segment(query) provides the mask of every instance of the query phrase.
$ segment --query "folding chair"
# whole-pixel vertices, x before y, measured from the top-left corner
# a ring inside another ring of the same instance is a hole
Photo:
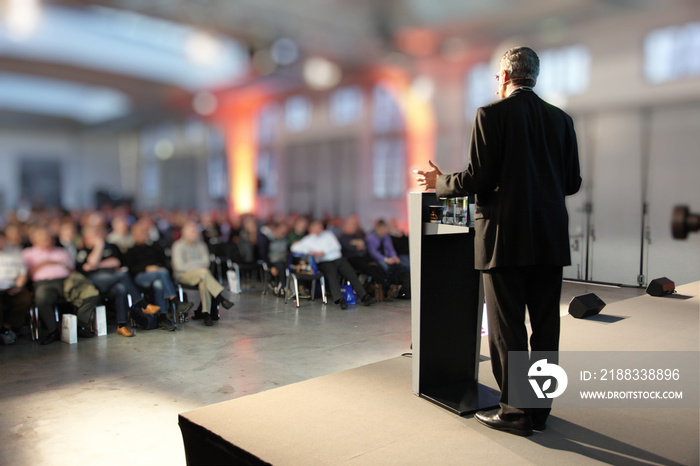
[[[290,253],[289,257],[288,266],[286,270],[287,280],[287,286],[289,287],[293,284],[293,291],[295,298],[295,303],[296,307],[300,307],[299,281],[311,283],[311,288],[310,299],[314,300],[316,281],[320,281],[323,304],[327,304],[327,299],[325,285],[325,277],[323,273],[319,271],[313,255],[308,254]],[[296,269],[304,262],[308,271],[305,272]],[[285,293],[285,305],[287,301],[287,296]]]

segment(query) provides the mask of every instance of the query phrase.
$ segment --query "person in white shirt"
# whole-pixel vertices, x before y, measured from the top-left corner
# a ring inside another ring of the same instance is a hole
[[[322,222],[314,220],[309,227],[309,234],[292,244],[290,250],[294,253],[311,254],[315,259],[319,269],[326,277],[326,285],[332,300],[335,304],[339,304],[342,309],[346,309],[348,305],[340,289],[340,278],[350,282],[358,299],[363,305],[367,306],[376,302],[376,298],[367,294],[354,269],[342,255],[341,246],[336,236],[330,231],[325,230]]]

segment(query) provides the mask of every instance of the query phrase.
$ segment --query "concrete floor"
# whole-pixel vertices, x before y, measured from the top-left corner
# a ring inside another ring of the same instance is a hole
[[[410,351],[410,302],[401,300],[381,303],[368,307],[352,306],[346,311],[319,301],[303,301],[299,309],[281,299],[254,291],[247,291],[237,296],[236,306],[211,327],[205,327],[201,321],[187,322],[176,332],[138,330],[136,338],[127,339],[116,334],[111,327],[108,336],[79,341],[75,346],[58,342],[44,347],[23,338],[14,346],[0,347],[0,465],[65,465],[69,464],[132,465],[184,465],[185,457],[176,417],[179,413],[242,396],[392,358]],[[608,303],[644,294],[644,289],[616,288],[565,282],[562,297],[562,314],[573,296],[592,292]],[[482,354],[489,355],[483,339]]]

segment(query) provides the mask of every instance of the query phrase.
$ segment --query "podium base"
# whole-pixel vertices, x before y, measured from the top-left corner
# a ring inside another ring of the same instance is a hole
[[[478,411],[498,408],[499,404],[500,392],[478,383],[458,384],[436,388],[420,393],[419,396],[440,406],[445,409],[461,416],[472,414]]]

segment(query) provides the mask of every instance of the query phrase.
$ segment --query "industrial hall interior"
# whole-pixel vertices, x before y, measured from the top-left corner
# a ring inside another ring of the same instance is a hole
[[[202,465],[225,464],[321,465],[600,465],[699,465],[700,455],[700,2],[691,0],[0,0],[0,465]]]

